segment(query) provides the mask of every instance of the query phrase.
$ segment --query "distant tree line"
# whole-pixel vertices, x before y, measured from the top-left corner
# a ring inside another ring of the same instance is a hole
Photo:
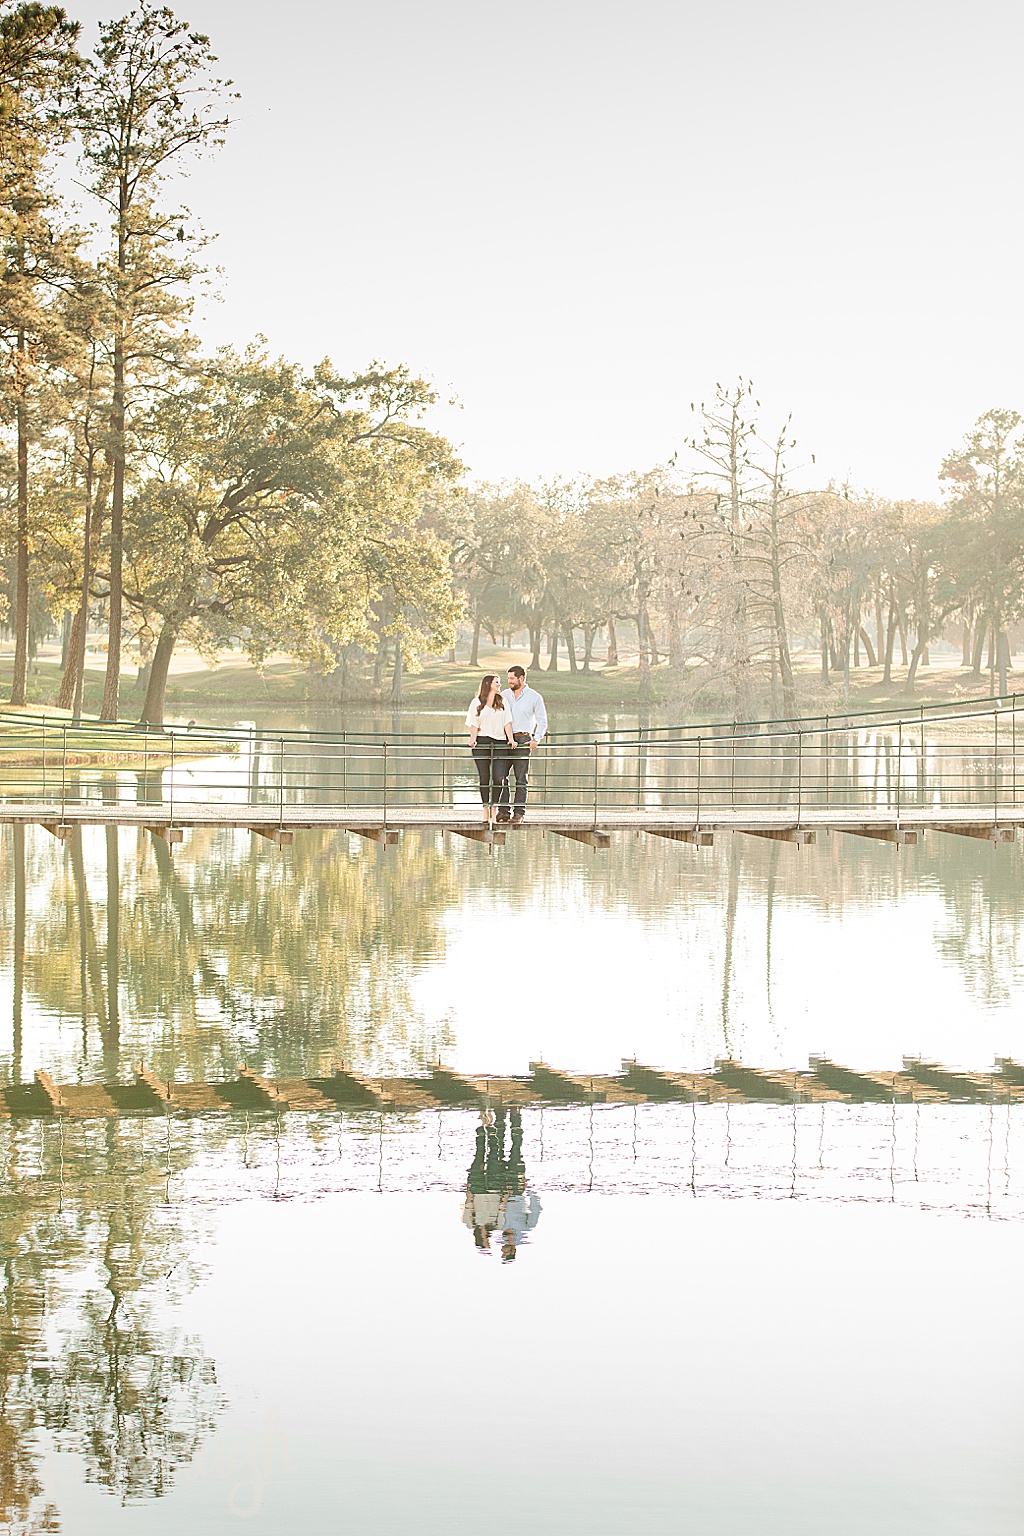
[[[712,699],[742,719],[767,703],[777,715],[793,715],[798,707],[793,651],[817,646],[822,684],[848,688],[852,666],[880,666],[887,685],[900,665],[908,693],[936,640],[955,637],[975,678],[987,668],[994,691],[1007,692],[1011,627],[1024,616],[1024,422],[1014,411],[990,410],[940,468],[946,494],[940,502],[893,500],[838,485],[807,489],[810,466],[798,461],[790,422],[766,435],[751,383],[742,380],[693,410],[694,429],[681,454],[663,468],[606,479],[547,485],[480,486],[446,503],[454,579],[464,594],[472,627],[471,660],[475,660],[480,636],[526,635],[533,665],[559,663],[559,646],[571,670],[589,671],[597,637],[604,636],[607,663],[618,664],[621,627],[628,623],[644,677],[661,662],[673,669],[676,697],[693,705]]]

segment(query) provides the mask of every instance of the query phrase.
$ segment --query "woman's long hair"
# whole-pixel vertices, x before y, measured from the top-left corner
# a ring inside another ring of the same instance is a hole
[[[497,691],[495,707],[499,707],[496,700],[500,700],[500,676],[496,674],[490,674],[485,676],[481,684],[477,697],[476,712],[478,717],[484,707],[488,705],[491,695],[492,685],[497,685]]]

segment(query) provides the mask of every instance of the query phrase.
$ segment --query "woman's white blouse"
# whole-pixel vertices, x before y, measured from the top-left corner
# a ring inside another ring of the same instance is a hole
[[[497,740],[505,740],[505,725],[512,723],[512,715],[508,705],[503,702],[500,708],[493,708],[486,706],[477,714],[478,697],[471,702],[466,719],[466,726],[471,729],[476,725],[480,737],[487,737]]]

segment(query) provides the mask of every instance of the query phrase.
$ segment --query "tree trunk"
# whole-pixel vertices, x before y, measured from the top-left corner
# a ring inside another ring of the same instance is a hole
[[[876,654],[870,638],[865,628],[862,626],[860,632],[860,637],[863,642],[868,660],[868,665],[873,668],[877,663]]]
[[[772,580],[772,606],[776,645],[776,656],[782,688],[782,710],[784,718],[792,718],[796,713],[796,694],[782,588],[782,576],[775,546],[776,540],[773,531],[773,555],[771,564]]]
[[[74,692],[72,709],[75,719],[81,719],[84,696],[84,672],[88,633],[90,590],[92,575],[92,544],[95,524],[98,530],[102,516],[94,516],[94,478],[95,450],[90,437],[91,411],[87,414],[84,429],[87,446],[84,520],[83,533],[83,568],[80,603],[82,618],[81,642],[74,672]],[[98,499],[101,506],[106,501],[106,478],[101,474],[101,493]],[[95,363],[94,357],[90,371],[90,391],[93,383]]]
[[[614,619],[610,616],[607,621],[608,637],[608,644],[606,662],[606,667],[619,667],[619,661],[617,643],[617,638]]]
[[[972,658],[972,672],[974,677],[980,680],[984,645],[985,626],[983,621],[979,619],[976,625]]]
[[[569,661],[570,671],[573,675],[577,674],[579,670],[576,654],[574,630],[571,624],[566,626],[565,631],[566,648]]]
[[[998,637],[997,648],[999,679],[999,691],[1001,696],[1005,696],[1008,690],[1009,646],[1008,636],[1006,630],[1000,630]]]
[[[838,636],[834,627],[830,625],[830,639],[829,643],[831,668],[834,673],[842,670],[842,648],[839,642]]]
[[[77,691],[78,677],[84,658],[85,632],[86,625],[83,608],[79,606],[74,615],[67,647],[67,653],[59,689],[56,699],[56,708],[72,711]]]
[[[115,374],[114,407],[111,420],[115,456],[114,460],[111,499],[109,545],[110,576],[109,581],[107,654],[101,717],[104,721],[117,721],[119,708],[120,666],[123,622],[122,614],[123,595],[123,518],[125,471],[124,426],[125,420],[123,344],[115,352]]]
[[[28,425],[23,382],[21,382],[16,412],[17,420],[17,507],[15,594],[15,646],[11,705],[24,706],[26,702],[27,686],[29,612],[29,546],[28,523],[29,490],[28,471]],[[18,336],[19,370],[23,375],[25,346],[24,331]]]
[[[558,650],[559,632],[557,626],[550,631],[549,638],[549,658],[548,665],[546,670],[550,672],[557,672],[558,668]]]
[[[854,629],[853,654],[853,666],[858,669],[861,665],[860,656],[860,636],[862,627],[858,617]]]
[[[643,676],[649,671],[650,663],[649,638],[647,616],[645,608],[641,606],[638,611],[635,620],[637,629],[639,654],[638,658],[640,675]]]
[[[819,613],[820,631],[820,656],[821,682],[827,684],[829,680],[829,647],[828,620],[823,610]]]
[[[475,617],[470,652],[469,665],[474,668],[479,667],[479,646],[482,620],[479,611]]]
[[[886,639],[885,645],[883,682],[887,685],[891,684],[891,676],[895,644],[897,619],[895,602],[890,588]]]
[[[539,669],[542,638],[542,626],[539,620],[529,628],[531,652],[530,669]]]
[[[386,636],[379,634],[375,655],[372,678],[372,687],[375,696],[379,699],[382,687],[387,654],[388,641]]]
[[[140,722],[162,726],[164,722],[166,685],[169,667],[177,636],[177,624],[165,618],[157,643],[152,660],[148,685]]]
[[[349,647],[343,645],[337,656],[335,666],[330,675],[331,693],[337,700],[343,700],[346,695]]]
[[[586,623],[583,627],[584,643],[584,653],[582,669],[583,673],[589,674],[591,670],[592,651],[596,632],[596,625]]]
[[[971,631],[970,624],[965,620],[962,625],[962,654],[961,667],[968,667],[971,663]]]
[[[684,659],[678,617],[678,610],[674,605],[669,609],[668,658],[670,667],[676,671],[681,670],[684,664]]]
[[[905,619],[901,609],[897,604],[897,624],[901,650],[901,664],[906,665],[908,661],[908,654]]]
[[[108,647],[101,716],[102,720],[117,720],[119,707],[120,661],[123,620],[123,523],[126,458],[125,426],[126,422],[126,354],[127,326],[124,305],[125,276],[128,264],[128,216],[130,193],[127,176],[122,172],[119,185],[118,246],[117,258],[119,279],[114,319],[112,401],[110,418],[112,473],[109,550]]]
[[[400,705],[402,701],[403,685],[403,656],[401,644],[395,639],[395,654],[390,695],[390,701],[392,705]]]
[[[913,694],[918,667],[926,647],[926,640],[919,639],[913,651],[905,684],[905,693]]]

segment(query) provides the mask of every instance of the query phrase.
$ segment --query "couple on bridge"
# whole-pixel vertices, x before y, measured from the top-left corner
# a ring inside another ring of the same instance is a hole
[[[524,666],[515,665],[508,669],[508,687],[502,691],[499,674],[485,674],[478,692],[470,704],[466,719],[470,735],[469,744],[479,775],[481,799],[488,827],[498,824],[522,825],[525,815],[531,754],[546,734],[548,723],[544,701],[540,693],[528,686]],[[515,779],[515,796],[510,808],[510,773]]]

